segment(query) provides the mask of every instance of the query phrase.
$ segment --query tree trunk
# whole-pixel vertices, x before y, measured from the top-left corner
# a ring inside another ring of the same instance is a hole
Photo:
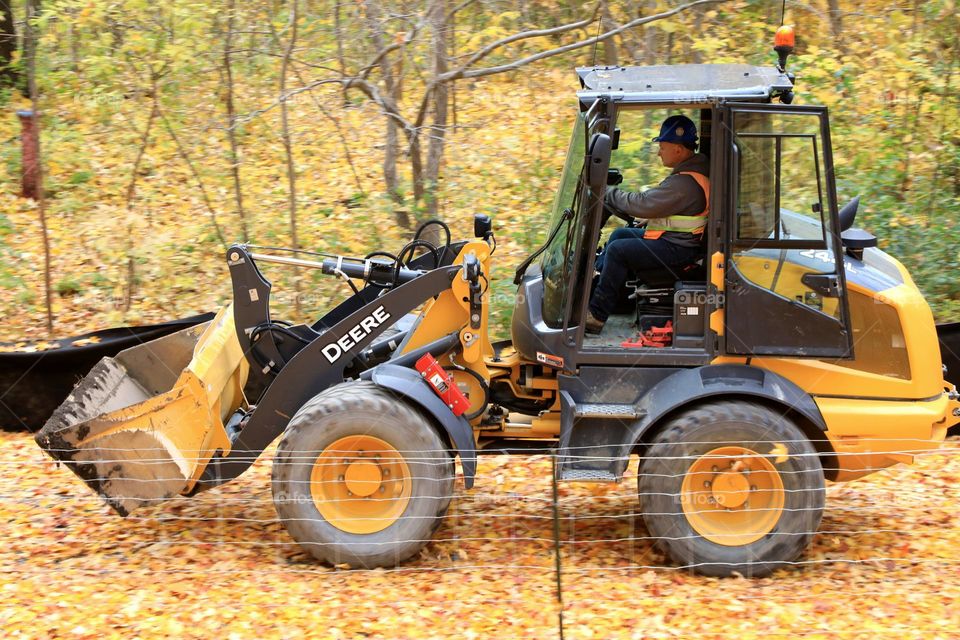
[[[11,67],[17,46],[17,38],[12,5],[9,0],[0,0],[0,81],[9,86],[14,86],[19,79],[16,69]]]
[[[654,65],[658,63],[657,54],[657,49],[658,41],[656,29],[649,25],[645,25],[643,29],[644,34],[645,52],[645,57],[644,61],[646,65]],[[656,13],[656,2],[652,1],[645,4],[640,10],[640,14],[650,13],[652,14]],[[649,11],[647,11],[646,5],[649,5]]]
[[[237,211],[240,219],[242,238],[245,243],[249,241],[249,234],[243,200],[239,164],[238,144],[236,134],[236,120],[234,100],[234,83],[232,69],[231,50],[235,16],[236,0],[229,0],[227,11],[227,18],[223,58],[225,85],[225,105],[227,113],[227,135],[230,148],[228,157],[231,168]]]
[[[422,154],[419,131],[408,132],[408,143],[414,203],[418,205],[424,201],[424,174]]]
[[[132,306],[132,300],[136,285],[136,263],[134,253],[135,244],[134,240],[133,207],[137,179],[144,154],[149,145],[150,137],[153,124],[159,112],[159,102],[158,85],[154,77],[152,89],[152,106],[140,143],[135,161],[131,172],[130,181],[127,187],[125,200],[126,204],[127,226],[126,234],[127,270],[126,286],[123,305],[124,311],[129,311]]]
[[[27,72],[28,92],[32,105],[32,109],[36,131],[36,154],[34,170],[38,187],[37,192],[37,206],[41,226],[42,242],[44,250],[44,272],[46,319],[46,326],[48,333],[52,338],[53,328],[51,272],[51,252],[46,217],[46,203],[43,185],[42,157],[41,153],[39,129],[40,125],[39,94],[36,79],[36,65],[37,45],[39,39],[34,31],[34,22],[40,11],[40,0],[28,0],[27,5],[25,42],[27,62]]]
[[[693,34],[685,39],[685,47],[689,53],[690,59],[694,63],[699,64],[704,62],[701,51],[692,47],[693,40],[703,33],[703,20],[706,9],[703,7],[697,7],[691,10],[694,14],[694,25]]]
[[[843,37],[843,29],[842,12],[839,5],[839,0],[828,0],[828,11],[832,37],[838,50],[845,54],[846,50],[845,41]]]
[[[399,139],[396,121],[390,117],[386,117],[385,146],[382,169],[385,186],[389,195],[395,204],[394,213],[397,224],[403,229],[411,229],[410,215],[404,206],[404,199],[400,190],[397,166],[397,159],[399,155]],[[377,0],[365,0],[363,4],[368,31],[375,51],[381,51],[387,46],[382,24],[382,12]],[[379,64],[386,93],[399,105],[403,87],[394,71],[392,56],[385,54]]]
[[[282,57],[280,76],[280,96],[281,130],[287,168],[289,225],[291,241],[291,248],[295,250],[299,249],[297,226],[297,219],[296,174],[289,123],[288,102],[285,96],[287,89],[287,75],[293,51],[296,45],[298,12],[298,0],[290,0],[290,25],[289,38]],[[294,266],[295,312],[298,320],[301,316],[301,301],[300,270]]]
[[[615,66],[619,64],[619,55],[616,38],[610,38],[603,42],[604,52],[604,61],[607,66]],[[601,15],[602,25],[608,29],[615,23],[609,10],[608,4],[604,1],[601,11]]]
[[[425,219],[436,218],[438,214],[439,177],[444,149],[447,124],[449,95],[449,83],[441,82],[435,86],[432,96],[433,122],[430,132],[426,162],[424,215]],[[439,77],[448,71],[448,50],[450,36],[447,21],[446,0],[433,0],[430,17],[432,29],[432,38],[433,78]]]

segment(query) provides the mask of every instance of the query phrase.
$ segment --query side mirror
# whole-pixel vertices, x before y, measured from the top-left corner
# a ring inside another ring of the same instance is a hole
[[[848,230],[853,226],[856,216],[860,200],[860,196],[856,196],[839,210],[838,215],[840,228],[841,232]]]
[[[612,148],[612,141],[609,135],[602,133],[595,133],[591,138],[589,147],[588,158],[589,165],[588,178],[588,185],[592,191],[599,192],[606,186],[611,152]]]
[[[474,214],[474,237],[486,240],[492,233],[492,222],[490,216],[485,214]]]

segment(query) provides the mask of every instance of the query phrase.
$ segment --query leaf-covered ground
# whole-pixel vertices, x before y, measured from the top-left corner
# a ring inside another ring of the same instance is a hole
[[[199,496],[140,511],[125,520],[115,515],[65,468],[56,468],[26,434],[0,434],[0,523],[0,625],[6,637],[130,638],[134,637],[325,638],[559,638],[550,471],[548,458],[481,458],[478,486],[467,493],[460,487],[448,519],[419,558],[396,570],[348,571],[318,565],[301,552],[277,522],[270,497],[268,453],[239,480]],[[897,467],[856,483],[829,486],[826,514],[813,546],[797,567],[765,579],[709,579],[667,567],[652,545],[636,512],[635,476],[615,486],[561,484],[560,494],[564,638],[887,638],[952,638],[960,627],[960,572],[956,552],[960,538],[960,442],[953,440],[910,467]]]

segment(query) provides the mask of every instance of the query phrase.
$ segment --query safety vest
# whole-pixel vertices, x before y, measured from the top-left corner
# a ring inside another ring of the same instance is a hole
[[[689,175],[694,179],[703,191],[705,196],[706,207],[701,213],[694,215],[675,215],[662,218],[653,218],[648,221],[643,239],[659,239],[665,231],[688,233],[695,235],[700,235],[704,232],[709,212],[710,188],[709,179],[701,173],[693,172],[679,172],[679,175]]]

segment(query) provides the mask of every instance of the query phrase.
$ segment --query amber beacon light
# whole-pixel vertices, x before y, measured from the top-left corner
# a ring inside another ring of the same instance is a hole
[[[788,56],[794,51],[795,43],[795,35],[793,27],[788,25],[782,25],[776,30],[774,41],[774,51],[779,55],[779,69],[781,72],[785,70]]]

